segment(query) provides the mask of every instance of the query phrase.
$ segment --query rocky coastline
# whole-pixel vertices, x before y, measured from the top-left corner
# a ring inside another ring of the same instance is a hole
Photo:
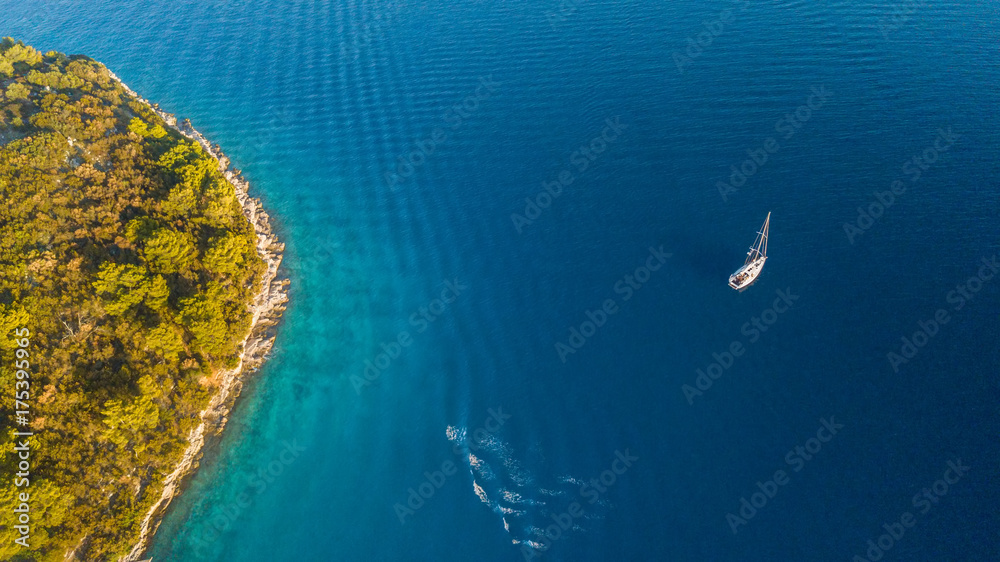
[[[171,127],[186,137],[197,142],[217,161],[220,171],[233,186],[245,216],[254,227],[257,239],[256,250],[266,264],[266,269],[259,282],[260,289],[251,306],[252,318],[251,328],[243,342],[238,364],[233,368],[218,372],[217,377],[219,386],[205,410],[200,413],[201,422],[188,437],[189,444],[181,460],[164,480],[162,493],[143,519],[137,541],[129,553],[120,558],[120,562],[138,562],[146,551],[171,501],[180,494],[184,480],[194,473],[201,458],[206,439],[221,433],[228,419],[228,415],[248,375],[258,370],[266,359],[274,343],[276,326],[288,300],[287,287],[290,281],[279,272],[284,246],[272,231],[269,214],[262,208],[260,200],[249,196],[249,184],[239,171],[231,169],[229,160],[217,145],[213,145],[186,120],[179,124],[176,118],[138,95],[109,70],[109,75],[130,95],[153,110]]]

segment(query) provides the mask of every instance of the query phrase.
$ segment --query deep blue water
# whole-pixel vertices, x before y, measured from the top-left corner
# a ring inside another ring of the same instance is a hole
[[[151,553],[154,561],[289,560],[542,560],[852,560],[890,529],[903,529],[884,560],[999,560],[997,508],[1000,278],[970,283],[967,299],[953,292],[1000,251],[1000,73],[996,3],[746,2],[537,2],[140,1],[4,2],[0,30],[43,49],[87,54],[105,63],[137,92],[194,123],[245,171],[286,241],[292,300],[272,358],[245,391],[225,434],[164,522]],[[740,295],[725,284],[769,210],[772,214],[768,264],[756,285]],[[690,404],[683,390],[735,341],[743,353]],[[894,367],[889,357],[941,308],[949,315],[911,359]],[[754,153],[761,159],[768,136],[778,146],[737,191],[721,196],[719,186]],[[611,315],[562,361],[557,348],[610,298]],[[526,197],[548,206],[518,232],[511,214],[525,214]],[[843,224],[858,224],[859,205],[880,216],[850,239]],[[565,170],[572,180],[553,200],[540,193]],[[405,513],[410,488],[432,496]],[[742,498],[764,504],[738,523]],[[875,194],[902,190],[880,214]],[[959,460],[970,468],[957,481],[947,462]],[[762,316],[773,324],[755,336],[752,320]],[[365,360],[385,366],[368,382]],[[821,419],[844,426],[831,436]]]

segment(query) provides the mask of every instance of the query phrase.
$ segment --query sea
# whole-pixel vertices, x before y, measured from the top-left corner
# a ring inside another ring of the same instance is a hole
[[[652,3],[611,0],[133,0],[7,0],[0,11],[0,31],[41,49],[89,55],[107,65],[130,87],[219,143],[268,210],[283,242],[291,299],[270,360],[247,384],[226,428],[163,521],[149,553],[153,561],[731,561],[1000,560],[1000,415],[1000,275],[1000,13],[997,2],[685,0]],[[771,212],[766,266],[756,284],[740,294],[726,285]]]

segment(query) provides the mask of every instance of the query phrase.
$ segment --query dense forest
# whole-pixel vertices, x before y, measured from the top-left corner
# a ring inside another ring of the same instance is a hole
[[[0,388],[3,399],[0,422],[5,430],[0,478],[0,560],[59,560],[75,549],[77,560],[115,560],[134,544],[143,516],[161,492],[163,478],[180,459],[188,435],[217,385],[218,370],[235,364],[252,319],[248,310],[265,265],[255,250],[255,233],[217,162],[197,144],[173,130],[147,106],[129,95],[102,65],[86,57],[41,52],[8,38],[0,43]],[[14,544],[14,508],[21,493],[30,493],[30,548]],[[18,465],[15,431],[30,431],[30,485],[14,486]],[[29,380],[29,425],[18,425],[13,413],[16,381]]]

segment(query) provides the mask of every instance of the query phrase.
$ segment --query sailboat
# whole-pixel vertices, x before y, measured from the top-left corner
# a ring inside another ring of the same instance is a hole
[[[744,265],[729,277],[729,286],[741,292],[754,283],[761,273],[767,257],[767,246],[769,223],[771,213],[769,212],[762,227],[748,253]]]

